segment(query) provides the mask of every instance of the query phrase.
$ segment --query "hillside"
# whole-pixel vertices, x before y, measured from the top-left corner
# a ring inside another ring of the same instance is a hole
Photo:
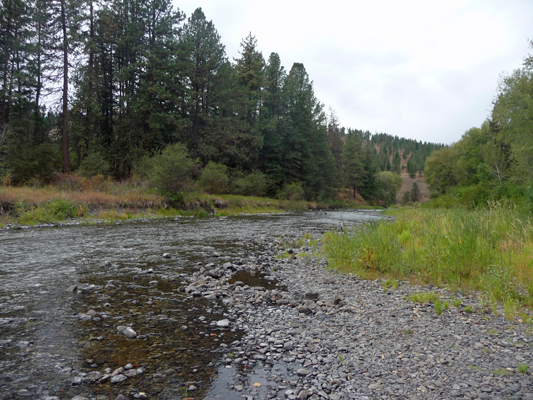
[[[425,180],[424,176],[420,176],[417,174],[415,178],[410,178],[408,173],[404,172],[401,175],[403,181],[402,185],[397,194],[397,199],[398,203],[400,203],[405,192],[411,190],[413,183],[417,183],[421,193],[420,197],[419,202],[427,202],[430,198],[430,193]]]

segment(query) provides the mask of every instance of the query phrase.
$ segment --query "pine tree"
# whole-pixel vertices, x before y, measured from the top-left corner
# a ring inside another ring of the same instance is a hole
[[[197,8],[184,26],[180,37],[180,41],[186,55],[185,77],[187,84],[187,89],[185,108],[185,114],[190,121],[179,136],[179,140],[186,144],[192,157],[199,157],[205,165],[215,155],[216,141],[220,139],[217,134],[217,118],[222,95],[221,90],[224,85],[223,79],[228,79],[228,70],[220,71],[222,67],[226,62],[225,46],[221,43],[219,35],[212,22],[207,20],[201,8]],[[226,72],[220,75],[219,72]]]
[[[263,137],[263,146],[260,152],[260,167],[269,177],[275,187],[281,187],[285,179],[285,166],[283,160],[283,132],[286,127],[286,122],[285,113],[287,109],[286,93],[283,90],[284,82],[286,78],[286,73],[284,68],[277,53],[272,52],[265,67],[263,97],[262,107],[260,118],[261,133]]]
[[[408,189],[403,195],[402,197],[402,201],[401,201],[403,205],[407,204],[410,201],[411,197],[411,193]]]
[[[336,182],[334,178],[334,160],[327,145],[326,134],[325,117],[322,104],[318,102],[314,94],[313,85],[302,63],[294,63],[284,83],[283,91],[287,101],[286,126],[283,130],[283,161],[285,172],[284,183],[302,183],[307,198],[330,197]]]
[[[401,160],[400,155],[398,150],[395,151],[394,155],[391,170],[391,171],[399,174],[400,172],[401,174]]]
[[[262,54],[257,49],[257,41],[250,33],[241,43],[241,56],[236,60],[235,72],[234,103],[235,108],[231,134],[234,146],[239,150],[232,160],[232,167],[247,170],[254,170],[258,165],[259,152],[263,143],[260,126],[260,115],[262,99],[262,92],[264,81],[264,69],[265,63]]]
[[[359,185],[359,192],[363,198],[369,200],[378,195],[379,187],[376,178],[376,174],[378,171],[379,158],[374,147],[367,142],[362,149],[362,166],[364,172]]]
[[[310,139],[312,132],[316,127],[315,118],[315,109],[317,102],[314,96],[313,88],[303,64],[299,63],[295,63],[292,67],[287,77],[284,82],[283,90],[287,100],[287,123],[286,127],[283,131],[283,157],[285,172],[285,177],[284,182],[288,183],[299,182],[304,182],[308,176],[315,173],[316,166],[311,156]]]
[[[358,186],[360,186],[365,174],[362,161],[362,141],[360,135],[354,131],[349,131],[344,145],[343,154],[343,172],[344,182],[346,186],[352,188],[354,199],[356,198],[356,193]]]
[[[416,182],[414,183],[413,184],[410,193],[410,200],[413,202],[418,202],[420,198],[420,191],[419,187]]]
[[[341,132],[338,119],[333,109],[331,109],[328,117],[327,138],[328,145],[333,156],[335,161],[336,171],[338,175],[342,175],[342,160],[343,142],[342,138],[343,134]]]

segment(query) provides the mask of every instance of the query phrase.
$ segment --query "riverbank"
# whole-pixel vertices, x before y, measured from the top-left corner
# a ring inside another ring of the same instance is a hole
[[[267,290],[237,282],[228,287],[212,277],[212,272],[206,271],[187,287],[196,296],[220,295],[229,308],[231,324],[244,332],[243,338],[229,347],[218,371],[225,378],[215,384],[207,399],[263,398],[314,399],[477,399],[533,399],[533,378],[529,366],[532,360],[533,332],[529,324],[508,321],[502,314],[495,316],[490,309],[482,308],[477,294],[463,295],[430,286],[412,286],[406,282],[399,282],[394,288],[382,280],[363,280],[328,270],[326,261],[313,255],[318,249],[308,245],[295,249],[286,249],[281,242],[270,245],[270,254],[259,259],[257,264],[244,268],[269,279],[276,279],[281,289]],[[448,306],[439,313],[431,303],[420,304],[407,299],[429,292],[434,293]],[[280,258],[285,252],[290,258]]]
[[[506,317],[511,320],[519,316],[524,319],[530,319],[530,312],[533,308],[533,219],[531,215],[518,209],[508,202],[489,202],[489,208],[480,210],[407,208],[394,211],[395,220],[393,224],[383,222],[366,227],[362,233],[350,234],[329,233],[325,239],[325,251],[332,268],[345,273],[352,273],[364,279],[384,279],[409,281],[416,284],[429,284],[454,290],[483,292],[483,300],[486,307],[492,307],[494,312],[503,304]]]
[[[464,295],[429,286],[413,286],[404,281],[366,280],[332,271],[323,257],[321,243],[324,231],[356,228],[361,221],[376,220],[380,216],[367,212],[304,213],[297,216],[234,217],[151,222],[128,225],[2,232],[5,256],[0,297],[0,400],[23,396],[56,400],[177,399],[188,398],[216,400],[309,399],[533,399],[531,364],[533,339],[531,326],[520,321],[506,321],[503,311],[497,316],[479,302],[478,294]],[[445,305],[440,313],[434,304],[424,303],[419,293],[434,293]]]
[[[62,188],[51,186],[38,188],[20,187],[0,187],[0,229],[5,227],[14,228],[28,226],[49,226],[87,224],[93,224],[107,222],[111,223],[130,220],[160,219],[172,217],[196,217],[245,215],[309,210],[351,208],[375,208],[364,205],[360,198],[357,202],[346,198],[329,202],[315,202],[300,200],[288,200],[236,195],[214,195],[193,192],[184,194],[180,199],[171,201],[140,184],[123,184],[105,181],[88,184],[84,187]]]

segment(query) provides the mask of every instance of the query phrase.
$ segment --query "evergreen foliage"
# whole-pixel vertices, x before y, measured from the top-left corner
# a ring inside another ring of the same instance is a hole
[[[491,114],[481,126],[469,129],[456,144],[450,147],[441,149],[433,153],[426,161],[425,170],[426,181],[434,197],[443,196],[436,204],[448,204],[451,196],[459,203],[472,207],[487,206],[487,200],[498,200],[504,198],[514,199],[525,208],[529,207],[527,189],[533,187],[533,57],[529,56],[525,60],[522,68],[502,78]]]
[[[225,165],[215,163],[211,160],[205,167],[202,171],[199,178],[197,183],[203,190],[210,194],[223,194],[228,191],[229,179],[227,169]]]
[[[401,202],[403,204],[401,205],[405,205],[410,201],[411,197],[411,194],[409,190],[408,190],[403,194]]]
[[[418,185],[416,182],[414,182],[411,189],[410,194],[410,201],[414,202],[418,202],[420,198],[421,193]]]
[[[49,183],[57,172],[74,171],[86,177],[101,175],[120,179],[130,177],[135,170],[163,193],[174,197],[181,191],[197,187],[212,193],[232,192],[242,194],[279,196],[290,199],[332,199],[344,185],[371,202],[384,193],[376,173],[386,170],[402,171],[402,163],[410,163],[409,171],[421,172],[420,165],[436,146],[390,136],[342,128],[332,109],[326,117],[323,104],[316,98],[312,82],[303,64],[295,62],[287,73],[275,51],[265,60],[252,33],[242,40],[239,57],[230,61],[214,24],[199,7],[188,18],[168,0],[143,1],[139,0],[5,0],[0,3],[0,173],[14,184]],[[487,175],[494,174],[500,152],[509,148],[496,141],[484,170]]]

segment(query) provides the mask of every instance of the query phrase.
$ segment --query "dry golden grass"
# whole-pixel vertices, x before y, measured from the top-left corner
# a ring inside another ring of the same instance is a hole
[[[124,189],[116,190],[115,193],[104,192],[92,189],[87,189],[79,191],[63,190],[54,186],[40,188],[18,187],[0,187],[0,206],[4,212],[12,209],[16,203],[24,203],[31,206],[41,206],[53,200],[58,199],[70,201],[74,204],[80,204],[87,207],[90,210],[124,208],[161,208],[164,204],[164,197],[157,194],[144,192],[140,189]]]

